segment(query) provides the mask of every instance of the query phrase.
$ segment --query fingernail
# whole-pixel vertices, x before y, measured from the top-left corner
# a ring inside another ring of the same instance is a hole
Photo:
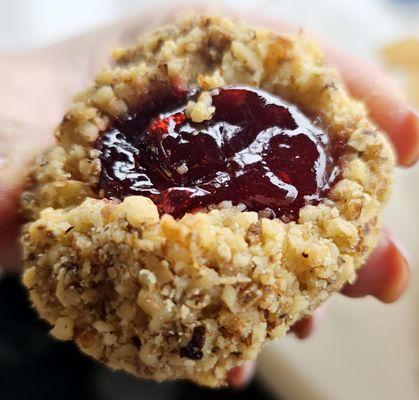
[[[412,135],[412,141],[410,144],[410,148],[407,150],[403,160],[401,160],[403,165],[409,167],[413,166],[418,161],[419,157],[419,113],[415,110],[411,109],[408,113],[406,117],[403,129],[404,129]]]
[[[390,231],[386,229],[385,230],[385,235],[387,236],[387,240],[392,244],[394,245],[398,252],[404,259],[406,263],[409,267],[412,265],[412,257],[410,253],[402,241]]]
[[[385,303],[392,303],[399,299],[405,291],[408,284],[409,270],[409,265],[406,260],[399,251],[397,247],[394,243],[391,243],[391,247],[393,248],[395,253],[393,257],[393,264],[398,266],[395,271],[397,271],[391,280],[389,280],[388,285],[384,286],[374,294],[379,300]]]

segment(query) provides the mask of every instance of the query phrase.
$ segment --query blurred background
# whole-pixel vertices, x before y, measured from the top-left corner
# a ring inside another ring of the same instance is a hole
[[[259,359],[257,377],[247,390],[240,392],[225,390],[218,391],[201,389],[187,383],[158,384],[139,380],[121,373],[113,372],[80,355],[71,344],[57,343],[47,336],[48,329],[31,310],[17,278],[9,276],[0,277],[0,399],[90,399],[94,400],[155,399],[202,399],[317,400],[394,400],[419,400],[419,275],[413,269],[411,282],[406,295],[394,305],[383,305],[372,299],[352,300],[336,295],[328,304],[328,311],[317,333],[303,343],[290,336],[268,346]],[[413,102],[419,107],[419,1],[411,0],[236,0],[223,2],[251,13],[259,12],[315,29],[349,51],[374,60],[400,81]],[[0,51],[21,51],[48,44],[144,11],[150,2],[138,0],[0,0]],[[417,167],[407,171],[397,171],[394,195],[386,211],[385,221],[407,245],[417,265],[419,258],[419,211],[416,206],[419,195],[419,171]],[[152,1],[158,7],[164,7],[164,1]]]

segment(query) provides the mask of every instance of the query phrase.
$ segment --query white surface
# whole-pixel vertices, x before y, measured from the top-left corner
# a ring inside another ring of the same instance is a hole
[[[376,400],[419,400],[419,278],[417,272],[413,270],[411,283],[406,295],[398,304],[385,306],[372,299],[362,300],[351,300],[336,296],[331,302],[329,311],[318,333],[310,339],[301,343],[290,336],[272,345],[262,355],[259,366],[259,375],[274,391],[286,399],[297,400]],[[282,0],[253,1],[233,0],[226,3],[256,9],[263,9],[268,15],[290,20],[314,28],[353,52],[369,57],[374,57],[378,48],[385,42],[415,31],[419,33],[419,8],[411,4],[396,8],[394,2],[375,0]],[[47,0],[0,0],[0,49],[6,50],[23,49],[61,39],[77,32],[101,25],[134,12],[141,12],[141,6],[150,2],[135,0],[75,0],[69,1]],[[392,200],[386,212],[386,222],[401,237],[413,254],[415,262],[419,261],[418,239],[419,235],[417,202],[419,198],[419,169],[399,172]]]

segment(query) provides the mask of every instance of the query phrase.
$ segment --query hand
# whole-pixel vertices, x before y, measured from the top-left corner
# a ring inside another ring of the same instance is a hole
[[[84,86],[97,68],[105,61],[106,50],[116,43],[120,43],[137,36],[140,31],[145,31],[179,13],[171,10],[154,18],[147,17],[124,22],[53,45],[46,48],[23,54],[0,55],[0,84],[2,91],[0,102],[0,265],[8,271],[19,271],[18,249],[16,242],[19,224],[18,214],[19,198],[24,182],[25,168],[34,153],[52,141],[52,130],[59,120],[71,95]],[[323,48],[329,61],[337,67],[351,93],[365,102],[373,119],[387,133],[395,148],[400,166],[412,166],[419,156],[419,116],[412,111],[397,88],[390,79],[366,62],[335,48],[321,39],[316,38]],[[372,295],[385,302],[393,302],[402,294],[407,283],[409,272],[409,261],[400,243],[385,229],[380,242],[363,269],[359,270],[357,282],[343,289],[344,294],[353,297]],[[242,387],[251,379],[254,369],[254,363],[248,363],[231,371],[227,380],[231,386]],[[319,310],[313,316],[302,319],[291,330],[300,338],[304,338],[312,332],[318,320]],[[283,31],[297,31],[295,27],[276,21],[259,19],[256,24]]]

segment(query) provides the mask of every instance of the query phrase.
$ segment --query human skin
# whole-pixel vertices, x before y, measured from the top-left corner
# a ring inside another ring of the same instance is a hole
[[[171,19],[174,12],[167,10],[162,14],[145,13],[134,19],[122,22],[43,48],[24,53],[0,54],[0,85],[2,94],[0,98],[0,266],[8,273],[18,273],[20,269],[17,240],[19,228],[19,198],[24,185],[27,168],[34,154],[54,141],[52,132],[62,116],[71,96],[86,85],[99,67],[106,62],[109,48],[117,44],[129,43],[139,34]],[[310,31],[309,36],[315,36],[325,52],[327,60],[337,67],[350,93],[364,101],[369,110],[371,118],[386,132],[393,145],[400,165],[406,167],[414,165],[419,157],[419,117],[406,102],[400,90],[390,79],[369,63],[334,47]],[[351,297],[362,297],[371,295],[384,302],[390,303],[398,299],[407,285],[409,273],[409,258],[404,248],[388,229],[384,229],[379,243],[366,264],[359,272],[355,283],[344,288],[342,293]],[[227,380],[232,387],[242,387],[251,379],[254,369],[253,362],[232,370]],[[314,329],[323,310],[319,310],[299,322],[291,330],[300,338],[306,338]],[[258,16],[255,24],[284,32],[295,32],[301,28]],[[179,17],[179,8],[175,14]]]

